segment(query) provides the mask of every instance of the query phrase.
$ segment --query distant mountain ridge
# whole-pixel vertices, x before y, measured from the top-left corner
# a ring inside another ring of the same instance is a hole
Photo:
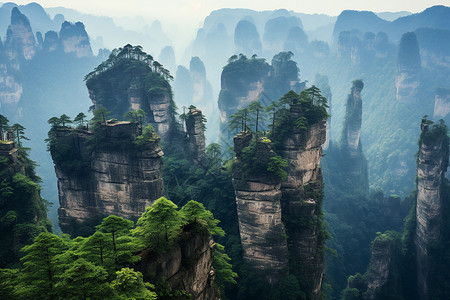
[[[442,5],[437,5],[426,9],[422,12],[401,17],[391,21],[383,19],[375,13],[368,11],[364,11],[344,10],[338,17],[333,31],[333,35],[335,38],[343,31],[347,31],[358,30],[362,32],[370,31],[376,33],[380,31],[386,32],[392,40],[399,40],[402,34],[409,31],[414,31],[420,28],[450,29],[450,8]]]

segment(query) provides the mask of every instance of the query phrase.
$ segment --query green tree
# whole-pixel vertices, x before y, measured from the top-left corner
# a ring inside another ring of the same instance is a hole
[[[84,242],[81,249],[86,255],[89,261],[93,262],[97,265],[104,265],[105,263],[108,248],[111,247],[111,243],[110,239],[106,235],[106,234],[100,231],[96,231],[93,235],[89,236]]]
[[[141,109],[139,109],[135,111],[129,111],[124,115],[124,119],[131,122],[139,122],[141,125],[142,123],[142,119],[147,115],[145,111]]]
[[[74,122],[70,119],[70,117],[65,114],[62,114],[59,119],[63,127],[65,127],[66,124],[70,124]]]
[[[142,129],[142,134],[136,137],[134,141],[134,143],[138,146],[142,146],[149,143],[150,142],[155,141],[158,137],[158,136],[155,132],[153,126],[150,124],[149,124]]]
[[[107,282],[107,272],[101,267],[95,265],[81,258],[74,262],[72,266],[63,273],[59,278],[59,280],[55,287],[59,298],[64,299],[104,299],[111,296],[112,289]]]
[[[61,126],[61,122],[60,118],[56,117],[53,117],[51,118],[46,122],[50,124],[52,129],[57,128],[55,127]]]
[[[112,287],[118,295],[120,299],[129,300],[127,299],[145,300],[149,299],[152,300],[157,299],[156,293],[152,291],[154,288],[154,286],[148,283],[144,283],[142,273],[133,270],[129,268],[123,268],[116,272],[116,278],[111,283]]]
[[[126,243],[130,241],[122,239],[120,238],[124,236],[129,235],[131,227],[133,229],[134,223],[129,220],[125,220],[124,218],[113,215],[111,215],[103,219],[102,223],[96,227],[97,230],[111,235],[111,240],[113,248],[113,256],[116,268],[119,266],[119,254],[124,254],[119,252],[120,248],[119,245],[124,246],[125,242]]]
[[[55,285],[57,281],[56,274],[57,267],[55,261],[55,257],[63,252],[67,248],[61,238],[51,233],[43,232],[36,237],[33,244],[23,247],[21,251],[25,253],[25,256],[21,259],[23,266],[20,277],[20,286],[18,290],[19,296],[23,299],[56,299]]]
[[[170,246],[173,239],[178,236],[178,235],[181,230],[181,219],[177,211],[177,206],[171,201],[162,196],[161,198],[157,199],[154,204],[146,209],[141,218],[137,221],[137,225],[132,234],[136,237],[143,247],[151,247],[156,251],[161,253],[167,250]]]
[[[235,278],[237,278],[237,274],[232,271],[232,265],[228,262],[231,260],[225,252],[225,247],[217,243],[215,245],[215,250],[214,255],[213,264],[216,274],[216,278],[215,282],[220,286],[223,286],[224,283],[231,283],[236,284]]]
[[[14,132],[15,136],[17,140],[17,144],[22,147],[21,140],[29,140],[29,138],[24,135],[25,133],[25,127],[17,123],[16,123],[12,125],[11,128]]]
[[[73,121],[79,126],[76,127],[82,128],[84,127],[84,123],[86,122],[85,120],[87,116],[82,112],[80,112],[74,119]]]
[[[4,299],[9,299],[11,300],[20,299],[16,294],[16,290],[19,283],[18,281],[19,271],[20,270],[14,269],[0,269],[0,294],[3,300]]]
[[[196,202],[198,201],[191,200],[180,209],[179,214],[184,223],[199,223],[203,225],[208,231],[212,235],[224,236],[225,232],[217,225],[220,221],[214,218],[213,214],[210,211],[206,210],[202,203]]]

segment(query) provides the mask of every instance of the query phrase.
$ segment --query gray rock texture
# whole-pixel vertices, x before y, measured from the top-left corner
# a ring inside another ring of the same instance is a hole
[[[164,187],[161,170],[161,158],[164,154],[158,145],[158,140],[147,144],[138,151],[117,150],[113,148],[102,148],[91,151],[86,140],[92,133],[70,129],[58,130],[58,142],[64,143],[75,148],[85,166],[81,171],[73,172],[62,169],[55,161],[55,169],[58,181],[58,187],[60,207],[58,211],[60,226],[63,232],[73,234],[80,232],[82,226],[95,226],[102,218],[112,214],[136,221],[145,210],[149,206],[157,199],[164,195]],[[108,140],[120,139],[127,135],[135,136],[138,131],[137,123],[122,122],[115,124],[103,125]]]
[[[392,271],[392,266],[395,259],[395,250],[394,241],[388,238],[380,237],[376,238],[372,247],[372,250],[370,262],[367,274],[367,290],[364,298],[369,300],[376,299],[381,299],[378,294],[382,288],[386,286],[391,276],[393,276]]]
[[[287,229],[290,258],[301,266],[296,272],[297,279],[311,288],[307,293],[313,299],[320,299],[324,261],[324,254],[320,250],[320,245],[325,241],[320,236],[319,227],[323,186],[323,181],[320,163],[322,155],[322,146],[326,138],[326,120],[322,120],[305,131],[294,126],[293,133],[284,140],[282,148],[278,154],[288,161],[287,174],[287,179],[281,183],[282,198],[281,200],[283,216]],[[297,106],[291,105],[291,112],[293,119],[297,119],[301,113]]]
[[[202,111],[194,108],[189,110],[186,121],[186,129],[188,137],[188,142],[189,150],[196,161],[200,162],[205,156],[205,134],[204,136],[205,127],[203,122],[203,118]]]
[[[418,280],[418,285],[419,297],[422,299],[429,299],[428,292],[428,279],[429,267],[428,263],[429,259],[428,248],[431,243],[439,241],[441,232],[442,209],[443,201],[442,187],[444,175],[448,166],[448,147],[444,144],[448,142],[444,134],[436,135],[431,137],[427,135],[428,127],[422,123],[422,133],[419,147],[417,169],[417,194],[416,217],[416,234],[415,239],[417,260]]]
[[[280,180],[264,172],[257,174],[249,172],[248,167],[241,165],[243,147],[249,146],[253,135],[249,132],[241,132],[234,139],[236,157],[237,161],[233,170],[233,184],[235,191],[241,241],[244,259],[256,270],[261,272],[268,282],[274,284],[280,277],[288,274],[288,252],[285,228],[282,221]],[[257,139],[255,155],[258,162],[265,164],[274,154],[271,148],[271,144]]]

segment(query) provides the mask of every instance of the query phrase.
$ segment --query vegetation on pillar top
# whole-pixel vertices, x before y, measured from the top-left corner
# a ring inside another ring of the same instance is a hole
[[[122,48],[114,49],[107,60],[103,62],[91,72],[85,76],[86,85],[91,92],[95,95],[95,107],[106,107],[115,118],[121,118],[130,106],[129,97],[130,88],[135,88],[140,97],[144,99],[150,99],[168,96],[172,101],[172,90],[169,81],[173,79],[168,70],[163,67],[160,63],[154,60],[152,56],[142,51],[142,46],[133,46],[128,44]],[[144,100],[142,106],[143,110],[149,113],[150,109]],[[175,109],[174,105],[172,102],[172,110],[172,114]]]
[[[63,172],[69,173],[78,172],[85,172],[89,170],[90,164],[89,157],[82,157],[82,151],[85,150],[87,154],[94,150],[105,149],[109,149],[115,151],[127,151],[133,154],[137,153],[145,147],[158,142],[159,138],[151,124],[143,126],[142,119],[145,115],[144,110],[131,111],[126,113],[124,117],[132,121],[119,121],[116,119],[109,119],[110,112],[103,108],[94,111],[94,117],[90,120],[86,120],[86,115],[80,112],[75,118],[73,122],[70,117],[64,114],[59,117],[51,117],[48,122],[51,126],[46,140],[47,144],[47,150],[51,152],[53,160]],[[122,129],[116,130],[114,137],[109,135],[113,126],[122,126]],[[85,148],[81,149],[80,136],[85,144]],[[75,123],[77,126],[74,128],[68,125]],[[72,135],[73,139],[69,139]]]

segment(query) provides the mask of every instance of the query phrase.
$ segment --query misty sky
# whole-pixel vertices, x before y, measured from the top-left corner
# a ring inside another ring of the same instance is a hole
[[[300,0],[156,0],[46,0],[36,1],[45,7],[63,6],[94,14],[114,16],[126,16],[141,15],[154,18],[158,16],[161,19],[182,20],[190,23],[195,22],[200,22],[213,10],[226,7],[235,8],[248,8],[256,10],[270,10],[282,8],[298,12],[311,13],[322,13],[332,15],[338,15],[341,11],[346,9],[363,10],[369,10],[377,12],[390,11],[402,11],[419,12],[428,7],[439,4],[449,6],[450,0],[445,1],[425,0],[347,0],[340,1],[332,0],[314,0],[310,1]],[[20,1],[11,1],[20,4],[26,4],[31,1],[18,0]]]

